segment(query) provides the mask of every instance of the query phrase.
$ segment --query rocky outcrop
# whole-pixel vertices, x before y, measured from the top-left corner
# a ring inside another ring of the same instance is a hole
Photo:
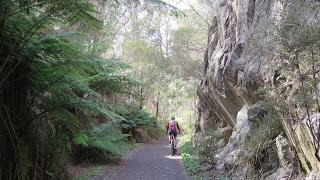
[[[284,4],[289,2],[293,6],[302,2],[297,0],[250,0],[225,0],[220,3],[218,13],[213,19],[212,25],[209,31],[208,46],[204,59],[204,73],[203,78],[197,89],[197,93],[199,98],[198,109],[198,120],[196,126],[196,131],[215,130],[219,132],[226,128],[232,128],[233,132],[231,136],[225,137],[229,141],[217,156],[217,167],[226,169],[226,164],[236,165],[240,163],[239,157],[245,152],[244,144],[248,141],[252,132],[254,122],[260,113],[267,114],[257,102],[263,101],[263,97],[259,96],[258,89],[266,84],[275,86],[280,76],[279,72],[273,70],[270,66],[270,62],[274,60],[272,54],[272,50],[268,44],[273,30],[275,29],[269,28],[275,26],[288,17],[283,14]],[[281,163],[273,167],[278,169],[268,169],[269,173],[265,173],[265,177],[271,177],[276,179],[289,174],[292,176],[293,171],[289,164],[294,161],[295,154],[298,156],[304,169],[308,172],[315,171],[320,173],[319,162],[314,155],[316,152],[312,151],[310,134],[302,123],[293,125],[282,119],[284,136],[273,139],[275,143],[273,145],[278,148],[278,158],[275,159]],[[256,114],[252,114],[253,110]]]
[[[253,104],[260,99],[255,93],[258,88],[262,86],[266,81],[263,76],[264,66],[266,59],[262,56],[258,56],[258,54],[252,54],[250,47],[249,49],[248,42],[255,38],[255,42],[264,43],[266,33],[257,28],[263,28],[267,24],[279,18],[277,10],[281,0],[272,0],[268,1],[258,0],[230,0],[221,2],[218,15],[214,18],[213,23],[209,33],[209,43],[204,60],[204,76],[198,88],[199,106],[198,110],[199,114],[199,123],[200,129],[210,128],[214,128],[219,121],[227,122],[231,127],[235,127],[237,114],[243,106]]]
[[[255,170],[248,164],[252,164],[254,166],[259,166],[259,169],[264,172],[273,171],[279,167],[279,162],[277,154],[275,148],[276,145],[263,136],[273,136],[273,131],[271,126],[263,121],[270,119],[265,118],[268,116],[265,105],[261,102],[257,102],[256,104],[250,106],[246,105],[238,112],[236,122],[237,122],[227,145],[216,155],[216,169],[220,171],[224,170],[228,171],[238,178],[245,179],[258,178],[253,171]],[[263,158],[257,157],[255,153],[262,153]],[[254,142],[259,142],[259,144]]]

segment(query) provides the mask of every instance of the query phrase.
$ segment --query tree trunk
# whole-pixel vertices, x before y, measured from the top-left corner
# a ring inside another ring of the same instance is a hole
[[[158,119],[159,111],[159,106],[160,96],[160,92],[158,88],[157,100],[156,103],[156,116],[155,114],[156,120]]]
[[[138,108],[142,109],[143,107],[143,88],[141,85],[140,90],[140,107]]]

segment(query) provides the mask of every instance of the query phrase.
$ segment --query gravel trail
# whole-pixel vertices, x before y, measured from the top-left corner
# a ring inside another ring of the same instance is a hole
[[[126,159],[122,165],[117,168],[117,170],[108,171],[108,168],[102,176],[94,178],[96,180],[188,180],[190,179],[186,174],[181,161],[181,156],[171,156],[167,138],[163,138],[151,144],[147,144],[131,152]]]

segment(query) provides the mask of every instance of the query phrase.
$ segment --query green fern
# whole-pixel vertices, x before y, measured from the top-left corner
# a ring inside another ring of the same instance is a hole
[[[81,145],[88,147],[94,147],[108,152],[116,155],[120,155],[123,153],[124,147],[126,147],[130,146],[127,142],[126,138],[130,135],[124,134],[122,134],[120,130],[115,126],[111,123],[103,123],[96,127],[91,131],[87,132],[81,132],[75,136],[73,140],[76,144]]]
[[[92,54],[88,44],[84,41],[85,37],[79,33],[69,33],[59,34],[52,28],[57,25],[62,27],[75,24],[90,28],[94,27],[99,28],[103,24],[95,18],[95,12],[93,4],[88,0],[80,1],[76,0],[60,1],[17,1],[5,0],[0,2],[0,24],[1,38],[0,61],[0,112],[1,118],[0,127],[2,142],[0,149],[3,156],[0,157],[1,164],[7,164],[7,166],[1,166],[1,172],[0,179],[27,179],[33,176],[34,171],[28,162],[36,161],[32,156],[34,150],[32,144],[41,145],[41,151],[47,154],[45,162],[46,171],[56,177],[63,174],[63,158],[70,148],[69,139],[81,129],[89,128],[83,126],[83,120],[88,119],[95,113],[102,117],[115,117],[108,105],[99,96],[99,92],[93,87],[94,83],[104,80],[113,79],[118,75],[117,82],[125,82],[119,74],[124,65],[101,58],[98,54]],[[32,141],[25,148],[19,148],[19,141],[24,141],[24,138],[28,138]],[[11,128],[6,128],[9,123]]]
[[[120,128],[150,125],[155,125],[151,116],[143,113],[134,111],[134,115],[116,112],[111,104],[102,98],[102,94],[131,94],[133,87],[141,83],[125,73],[129,66],[114,58],[101,58],[101,44],[89,43],[92,39],[89,32],[100,33],[103,23],[95,17],[98,16],[91,0],[63,0],[59,1],[45,0],[1,0],[0,5],[0,70],[0,119],[1,117],[0,128],[2,144],[0,144],[0,165],[0,179],[31,179],[35,173],[41,175],[40,179],[64,179],[66,158],[71,149],[71,139],[77,144],[89,147],[95,147],[115,154],[126,146],[127,135],[121,133]],[[37,161],[33,155],[39,153],[34,149],[34,145],[39,146],[41,153],[45,155],[43,167],[44,172],[35,172],[34,166],[29,163]],[[111,123],[93,127],[92,122],[93,117],[98,117],[105,120],[111,120]],[[18,148],[25,139],[30,141],[22,147]],[[76,31],[76,33],[65,32],[70,30]],[[152,4],[159,4],[158,0]]]
[[[81,145],[88,146],[89,137],[88,134],[82,131],[80,131],[73,139],[74,143],[79,144],[77,145]]]
[[[29,170],[32,166],[32,159],[29,157],[30,153],[28,147],[29,146],[23,145],[19,148],[21,148],[19,158],[19,162],[17,172],[17,176],[19,180],[29,180],[31,179],[29,175]]]

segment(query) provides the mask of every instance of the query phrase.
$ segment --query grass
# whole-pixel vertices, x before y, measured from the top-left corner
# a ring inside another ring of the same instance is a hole
[[[250,166],[254,172],[259,174],[270,167],[275,168],[279,165],[277,161],[269,158],[273,158],[272,154],[276,153],[275,143],[275,139],[283,130],[280,118],[275,110],[270,108],[265,116],[261,118],[257,118],[254,123],[255,123],[249,138],[245,143],[244,146],[247,153],[242,155],[240,159],[241,164],[246,165],[250,165]]]
[[[192,145],[191,136],[191,134],[187,134],[180,137],[180,143],[179,141],[181,153],[182,159],[182,160],[187,171],[190,175],[194,175],[198,174],[201,170],[198,158],[194,152]]]
[[[224,180],[228,179],[227,176],[222,175],[218,174],[215,174],[208,170],[214,163],[214,158],[217,152],[223,145],[221,143],[222,137],[214,131],[209,131],[204,134],[199,134],[196,136],[192,136],[192,133],[186,134],[179,138],[179,142],[182,159],[183,163],[188,174],[192,176],[192,179],[198,180],[207,179],[211,179]],[[192,139],[197,141],[196,145],[192,143]]]

